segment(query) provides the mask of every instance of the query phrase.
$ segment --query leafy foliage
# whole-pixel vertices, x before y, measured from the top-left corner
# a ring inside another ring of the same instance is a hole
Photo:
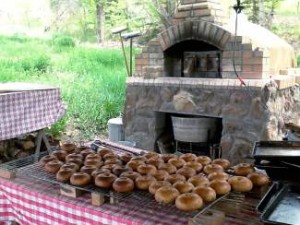
[[[272,18],[275,14],[275,10],[279,7],[280,2],[284,1],[282,0],[244,0],[243,3],[244,8],[245,6],[245,11],[249,18],[252,22],[258,24],[268,27],[270,27],[270,26],[272,22]]]
[[[67,35],[55,35],[52,40],[54,46],[62,48],[67,47],[75,47],[75,42],[73,38],[71,36]]]
[[[124,105],[126,70],[124,66],[122,52],[118,49],[105,49],[76,47],[68,48],[58,53],[53,46],[53,42],[45,40],[28,38],[27,42],[20,42],[9,37],[0,36],[0,82],[12,81],[42,83],[60,87],[63,99],[67,107],[67,112],[64,118],[51,127],[50,131],[56,135],[64,131],[65,127],[71,123],[87,137],[89,137],[106,129],[108,119],[117,116],[122,112]]]

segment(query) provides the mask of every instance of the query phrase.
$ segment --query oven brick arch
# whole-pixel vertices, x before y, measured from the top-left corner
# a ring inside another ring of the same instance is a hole
[[[164,77],[169,76],[166,72],[165,63],[165,51],[178,43],[189,40],[194,40],[206,43],[216,47],[221,50],[221,58],[222,78],[236,78],[235,71],[239,73],[240,77],[248,79],[259,79],[267,76],[270,72],[269,65],[268,51],[258,48],[254,48],[250,40],[247,39],[240,36],[236,36],[219,25],[203,20],[188,21],[177,24],[170,27],[166,30],[160,33],[157,37],[153,39],[142,49],[142,53],[136,55],[135,66],[135,76],[150,78]],[[235,64],[235,69],[234,71],[233,61]]]

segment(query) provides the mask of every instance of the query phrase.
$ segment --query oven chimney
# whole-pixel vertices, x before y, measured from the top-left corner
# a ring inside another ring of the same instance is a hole
[[[173,25],[176,25],[183,22],[187,20],[191,21],[192,20],[202,20],[216,24],[221,26],[224,25],[225,21],[225,14],[219,1],[220,0],[181,0],[173,18]]]

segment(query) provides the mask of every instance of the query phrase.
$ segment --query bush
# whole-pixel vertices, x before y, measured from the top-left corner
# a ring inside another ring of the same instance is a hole
[[[298,55],[297,58],[297,66],[300,67],[300,55]]]
[[[21,59],[20,64],[21,64],[21,68],[25,71],[43,72],[46,72],[51,63],[50,61],[50,57],[49,57],[45,55],[38,55],[36,56],[32,56],[25,58]]]
[[[61,48],[71,48],[75,47],[75,42],[73,38],[67,35],[57,35],[53,37],[52,41],[54,46]]]
[[[13,35],[7,38],[8,39],[12,41],[18,42],[21,43],[25,43],[29,41],[29,40],[26,36],[18,34],[14,34],[16,35]]]

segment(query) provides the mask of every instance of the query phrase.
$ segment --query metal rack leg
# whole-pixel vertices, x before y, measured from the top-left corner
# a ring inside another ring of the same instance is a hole
[[[51,147],[45,133],[43,129],[41,130],[39,130],[37,136],[36,144],[36,148],[35,152],[34,161],[37,162],[40,154],[40,150],[42,141],[43,140],[46,146],[48,152],[50,155],[51,149]]]

